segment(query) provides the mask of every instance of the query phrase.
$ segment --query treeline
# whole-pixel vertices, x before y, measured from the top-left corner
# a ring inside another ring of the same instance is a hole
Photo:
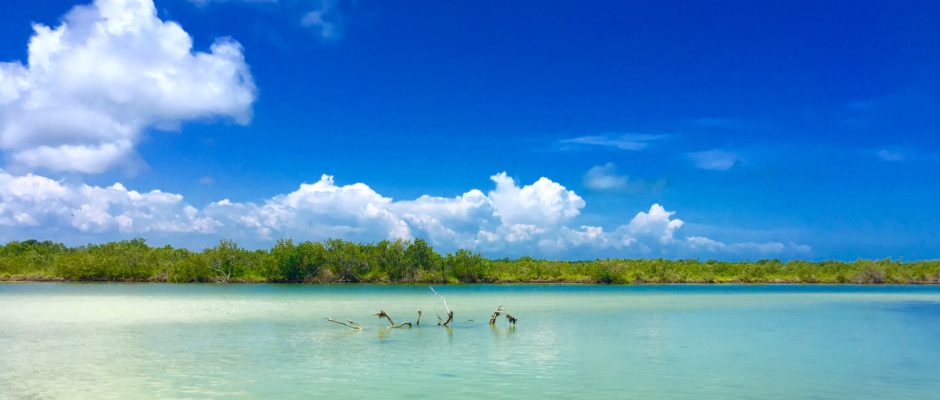
[[[353,282],[395,283],[563,282],[628,284],[649,283],[940,283],[940,261],[899,262],[888,259],[847,262],[831,261],[820,262],[765,260],[739,262],[653,259],[610,259],[587,261],[558,261],[525,257],[513,259],[488,259],[467,249],[440,255],[423,239],[387,241],[364,244],[338,240],[320,242],[280,240],[269,250],[251,250],[242,248],[232,241],[223,240],[216,246],[198,252],[169,246],[151,247],[142,239],[73,247],[49,241],[12,241],[0,247],[0,280],[44,280],[154,282],[250,282],[317,283]]]

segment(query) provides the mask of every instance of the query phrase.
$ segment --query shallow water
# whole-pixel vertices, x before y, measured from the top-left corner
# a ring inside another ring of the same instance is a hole
[[[0,284],[0,398],[440,398],[466,398],[785,399],[935,399],[940,390],[940,287],[922,286],[545,286],[533,285],[437,287],[457,316],[451,330],[436,326],[435,313],[444,314],[440,300],[424,286],[189,285],[151,284],[25,284]],[[372,313],[384,308],[397,321],[414,320],[417,307],[425,311],[420,328],[389,330]],[[513,329],[501,318],[494,329],[486,324],[490,313],[500,303],[520,319]],[[361,333],[325,321],[325,317],[356,320],[366,328]]]

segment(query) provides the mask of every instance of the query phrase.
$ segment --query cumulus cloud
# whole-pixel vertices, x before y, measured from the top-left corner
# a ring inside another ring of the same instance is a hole
[[[384,197],[362,183],[343,186],[336,185],[332,176],[324,175],[317,183],[303,184],[296,190],[290,193],[276,196],[260,204],[250,203],[237,203],[225,200],[212,203],[205,210],[208,215],[224,221],[231,227],[253,229],[263,238],[271,238],[273,234],[294,236],[313,237],[321,239],[336,237],[360,240],[387,238],[410,238],[411,234],[408,225],[390,210],[391,198]]]
[[[217,39],[207,52],[193,51],[191,38],[178,23],[158,19],[152,0],[97,0],[89,5],[75,7],[65,15],[61,24],[55,28],[36,23],[28,47],[28,59],[25,65],[19,62],[0,63],[0,147],[7,153],[8,161],[18,168],[99,173],[133,159],[136,145],[146,129],[176,130],[183,121],[216,117],[228,118],[240,124],[249,122],[256,89],[240,44],[228,38]]]
[[[35,227],[55,230],[70,229],[85,233],[108,233],[113,232],[136,233],[161,232],[191,233],[211,233],[221,226],[219,222],[204,216],[199,210],[183,201],[183,196],[156,190],[143,193],[128,189],[119,183],[106,187],[79,185],[70,185],[45,177],[34,175],[14,176],[0,169],[0,227],[13,228],[26,228]]]
[[[723,171],[728,170],[741,161],[740,155],[735,152],[719,149],[715,149],[704,151],[688,153],[688,156],[696,167],[704,170]]]
[[[631,235],[635,237],[640,237],[645,236],[654,238],[661,243],[666,244],[673,242],[673,233],[683,225],[683,221],[678,219],[670,218],[676,213],[671,211],[666,211],[664,207],[658,204],[653,204],[647,212],[639,212],[626,227]]]
[[[83,241],[104,240],[143,234],[173,238],[206,239],[234,238],[251,245],[264,246],[279,238],[318,240],[333,238],[360,241],[422,237],[441,249],[471,248],[493,255],[514,255],[535,254],[562,256],[578,253],[595,254],[599,251],[618,256],[659,256],[721,253],[738,254],[783,254],[810,251],[805,246],[779,243],[725,243],[699,236],[683,237],[679,232],[685,223],[660,204],[653,204],[648,210],[639,212],[628,222],[607,227],[577,224],[577,219],[586,203],[577,193],[545,177],[522,186],[504,172],[493,175],[494,188],[486,193],[475,188],[455,197],[422,196],[412,200],[396,200],[378,193],[363,183],[338,185],[332,176],[324,175],[316,182],[301,184],[298,189],[257,202],[234,202],[224,198],[200,209],[187,203],[181,195],[157,190],[142,192],[128,189],[119,183],[105,187],[69,183],[31,174],[16,176],[0,169],[0,236],[21,237],[23,233],[59,237],[67,233],[76,233]]]
[[[556,225],[562,221],[570,219],[578,215],[585,204],[584,200],[574,192],[567,189],[563,186],[544,177],[540,178],[532,184],[521,187],[517,186],[513,178],[509,177],[504,171],[491,177],[497,188],[489,193],[489,197],[493,205],[494,211],[504,225],[529,225],[543,227]]]

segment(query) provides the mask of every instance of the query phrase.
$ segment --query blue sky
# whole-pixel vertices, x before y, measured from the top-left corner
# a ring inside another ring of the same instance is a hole
[[[916,259],[940,257],[940,119],[940,6],[932,2],[610,2],[484,2],[268,1],[100,0],[81,13],[65,14],[80,1],[32,1],[4,5],[0,35],[0,78],[0,149],[4,156],[0,240],[39,238],[81,243],[141,236],[151,241],[199,248],[229,236],[250,247],[266,247],[278,238],[317,239],[334,236],[367,241],[398,237],[426,237],[439,248],[471,247],[493,256],[530,254],[558,258],[647,257],[856,259],[890,257]],[[172,21],[192,40],[192,48],[173,41],[174,51],[149,51],[164,38],[180,38],[163,27]],[[67,20],[61,46],[26,48],[32,37],[51,44],[54,33],[40,34],[32,22],[56,29]],[[87,34],[122,17],[147,29]],[[172,200],[139,199],[154,190],[177,197]],[[58,125],[46,122],[78,108]],[[111,194],[78,195],[85,187]],[[498,187],[500,171],[514,180]],[[477,188],[482,197],[464,195]]]

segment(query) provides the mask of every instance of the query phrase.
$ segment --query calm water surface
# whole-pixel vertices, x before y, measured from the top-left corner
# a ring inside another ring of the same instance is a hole
[[[0,284],[0,398],[116,398],[450,398],[797,399],[938,399],[940,381],[940,287],[764,286],[438,286],[457,316],[451,330],[435,326],[435,313],[444,314],[439,299],[424,286],[160,285],[134,284],[28,284]],[[414,320],[418,308],[425,311],[421,328],[389,330],[371,314],[383,308],[397,320]],[[501,303],[520,319],[514,330],[501,318],[495,328],[487,325],[488,315]],[[326,317],[359,321],[366,329],[358,332],[324,321]]]

